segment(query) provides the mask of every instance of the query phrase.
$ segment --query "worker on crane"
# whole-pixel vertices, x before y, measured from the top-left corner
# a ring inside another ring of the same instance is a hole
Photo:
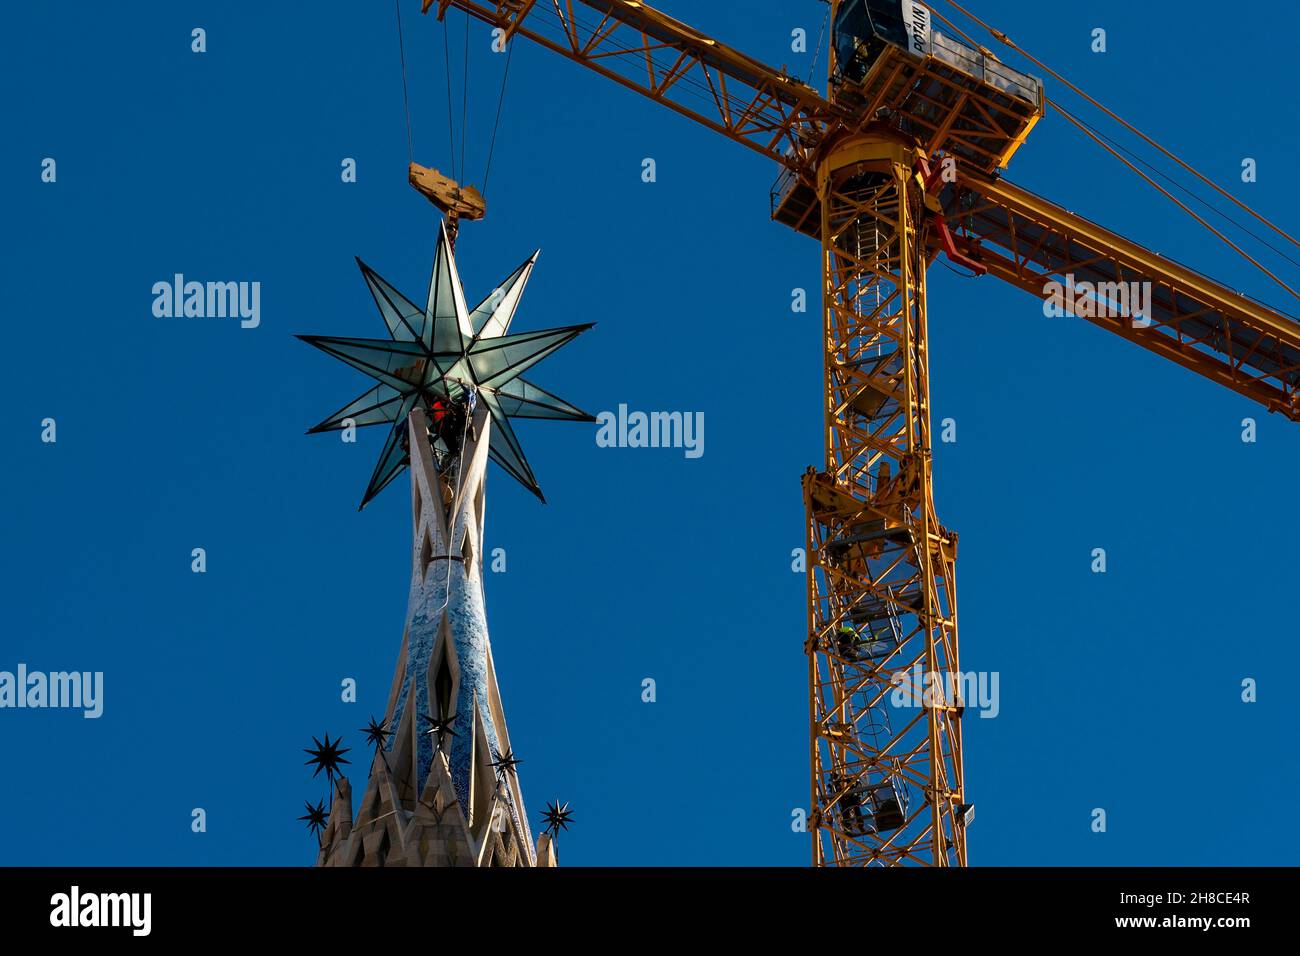
[[[837,773],[832,775],[831,781],[834,789],[839,792],[838,807],[842,824],[845,831],[854,836],[860,837],[873,830],[869,813],[864,813],[863,802],[862,784],[857,781],[850,783],[846,776]]]
[[[859,653],[863,640],[860,634],[846,621],[841,623],[836,632],[836,642],[841,656],[849,660],[859,660]]]

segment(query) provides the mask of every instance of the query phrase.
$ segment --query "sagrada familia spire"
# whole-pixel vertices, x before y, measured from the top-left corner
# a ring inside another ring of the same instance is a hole
[[[331,789],[330,810],[309,807],[308,821],[321,833],[317,866],[556,866],[554,836],[569,820],[568,808],[557,803],[546,813],[547,829],[533,842],[495,670],[485,611],[483,578],[485,479],[489,457],[541,499],[540,489],[511,426],[512,417],[591,421],[592,417],[519,376],[590,326],[511,334],[508,330],[537,255],[529,258],[473,311],[466,304],[445,227],[440,233],[426,308],[417,307],[362,263],[361,268],[392,339],[300,338],[370,375],[380,383],[310,431],[391,423],[390,433],[364,497],[362,507],[409,466],[413,514],[412,573],[406,625],[384,719],[365,730],[374,751],[364,792],[354,809],[351,783],[339,773],[336,741],[322,765],[319,740],[313,761],[326,769]]]

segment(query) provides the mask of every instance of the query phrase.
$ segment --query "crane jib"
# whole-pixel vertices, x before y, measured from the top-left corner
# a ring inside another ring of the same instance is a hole
[[[1080,316],[1292,419],[1300,421],[1300,324],[1293,318],[1245,296],[1200,273],[1179,264],[1008,181],[963,173],[940,196],[946,215],[956,229],[958,246],[1001,279],[1046,299],[1054,284],[1088,283],[1093,289],[1116,283],[1139,283],[1145,290],[1151,308],[1146,322],[1134,323],[1100,313]]]

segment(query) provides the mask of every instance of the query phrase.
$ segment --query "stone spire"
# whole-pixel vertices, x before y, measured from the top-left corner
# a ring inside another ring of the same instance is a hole
[[[546,835],[535,845],[530,831],[494,667],[484,607],[482,567],[485,475],[492,418],[483,404],[476,410],[459,454],[439,458],[429,440],[426,412],[414,408],[407,421],[414,523],[411,585],[407,621],[385,717],[393,736],[374,758],[366,788],[354,817],[350,783],[340,778],[317,862],[322,866],[555,866],[554,850]]]
[[[317,865],[341,866],[555,865],[555,849],[545,834],[536,846],[529,827],[493,663],[484,606],[482,564],[485,472],[489,458],[540,499],[541,491],[510,421],[515,418],[594,422],[589,414],[522,378],[522,374],[586,330],[590,324],[512,334],[510,327],[537,255],[528,258],[472,311],[466,303],[447,230],[440,227],[426,306],[420,307],[359,261],[389,338],[299,337],[369,376],[378,383],[310,430],[316,432],[389,425],[389,433],[361,503],[363,507],[409,466],[414,520],[413,567],[406,627],[383,724],[365,730],[376,747],[364,793],[354,816],[351,783],[337,779]],[[308,805],[307,819],[313,831],[323,810]]]

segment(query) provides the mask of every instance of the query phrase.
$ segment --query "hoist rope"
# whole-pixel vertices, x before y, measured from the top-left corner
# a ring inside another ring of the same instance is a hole
[[[413,163],[413,140],[407,77],[407,70],[404,52],[404,41],[401,14],[400,0],[395,0],[401,69],[406,130],[408,141],[408,151],[409,161]]]
[[[468,113],[468,89],[470,34],[470,17],[466,13],[465,20],[465,33],[463,71],[462,102],[461,155],[460,167],[462,177],[466,172],[465,152],[468,135],[467,117]]]
[[[828,4],[826,13],[823,19],[816,47],[815,47],[807,81],[807,85],[813,85],[819,55],[825,39],[826,32],[830,17],[830,7]]]
[[[497,134],[500,123],[513,50],[513,43],[507,43],[507,56],[497,108],[488,154],[483,183],[482,193],[486,195],[491,168]]]
[[[457,180],[455,160],[455,138],[452,99],[452,86],[447,23],[445,17],[443,21],[444,45],[444,58],[446,81],[449,140],[449,161],[451,165],[452,180]]]

